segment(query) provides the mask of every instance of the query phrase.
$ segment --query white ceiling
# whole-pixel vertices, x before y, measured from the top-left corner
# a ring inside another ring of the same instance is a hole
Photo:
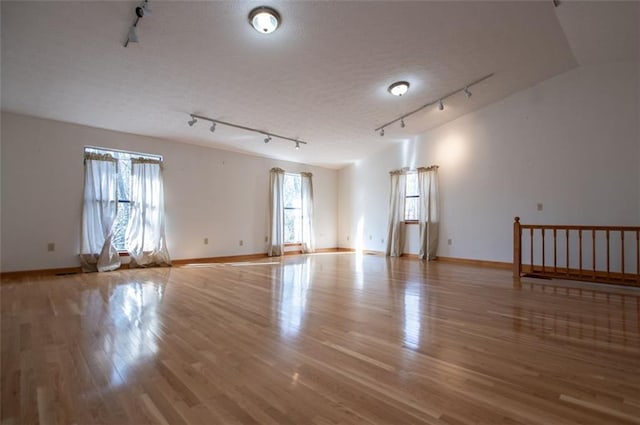
[[[640,35],[639,31],[640,23],[640,7],[637,1],[614,2],[610,1],[576,1],[572,2],[564,2],[556,10],[559,21],[564,31],[574,55],[579,64],[584,65],[605,62],[638,60],[640,56]]]
[[[151,0],[153,15],[142,19],[138,28],[140,43],[122,47],[138,2],[101,1],[2,2],[2,43],[1,82],[3,110],[102,128],[337,168],[577,66],[575,57],[551,2],[290,2],[275,0],[260,2],[275,7],[284,18],[281,28],[266,37],[249,27],[247,15],[258,2],[172,2]],[[405,130],[393,125],[382,138],[372,129],[492,71],[495,76],[473,88],[471,100],[459,94],[447,101],[443,113],[432,107],[406,120]],[[309,141],[309,145],[296,152],[292,143],[276,140],[266,145],[259,135],[220,126],[212,135],[206,122],[187,127],[190,112]],[[402,98],[393,97],[385,90],[390,83],[403,79],[411,82],[410,92]],[[568,8],[563,24],[580,27],[581,20],[592,19],[593,13],[580,8],[574,16]],[[586,36],[569,41],[579,44]],[[608,37],[616,42],[616,30]]]

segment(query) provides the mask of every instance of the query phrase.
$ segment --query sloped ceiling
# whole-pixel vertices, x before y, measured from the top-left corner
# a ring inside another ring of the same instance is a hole
[[[580,65],[588,65],[598,63],[620,61],[638,61],[640,54],[639,32],[640,22],[640,5],[637,1],[615,2],[579,2],[563,2],[556,10],[559,21],[564,31],[574,55]]]
[[[137,2],[73,2],[2,2],[2,110],[96,127],[337,168],[500,99],[576,66],[576,62],[552,2],[267,2],[283,16],[282,27],[270,35],[259,34],[249,26],[247,16],[259,2],[173,2],[152,0],[153,15],[143,18],[138,27],[139,43],[123,47]],[[406,120],[406,129],[391,126],[381,138],[373,128],[490,72],[495,76],[473,88],[470,100],[458,94],[447,101],[443,112],[430,108]],[[309,145],[296,152],[292,143],[276,140],[266,145],[259,135],[221,126],[211,134],[206,123],[186,126],[191,112],[309,141]],[[386,86],[399,79],[411,82],[410,92],[399,99],[390,95]],[[581,22],[582,16],[570,22]]]

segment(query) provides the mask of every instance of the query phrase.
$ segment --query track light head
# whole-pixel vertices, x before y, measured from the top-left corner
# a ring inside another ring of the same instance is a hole
[[[296,141],[295,144],[295,149],[298,150],[300,149],[300,145],[298,141]]]
[[[401,128],[405,128],[405,124],[404,119],[401,119],[400,124]]]
[[[468,87],[465,87],[464,89],[464,93],[467,98],[469,98],[473,95],[472,94],[469,90]]]
[[[150,16],[152,13],[152,11],[149,5],[148,0],[145,0],[141,7],[141,8],[143,12],[143,16]]]
[[[440,111],[444,110],[444,105],[442,100],[440,99],[438,104],[438,108]]]
[[[216,126],[216,122],[212,122],[212,124],[210,128],[210,132],[213,132],[211,133],[215,132]]]
[[[191,127],[193,127],[197,121],[197,119],[196,118],[192,116],[192,118],[189,122],[188,120],[188,125]]]
[[[383,137],[385,133],[384,129],[383,127],[380,131],[380,136]]]
[[[269,143],[272,139],[271,140],[271,136],[268,135],[264,140],[265,145],[266,144]]]

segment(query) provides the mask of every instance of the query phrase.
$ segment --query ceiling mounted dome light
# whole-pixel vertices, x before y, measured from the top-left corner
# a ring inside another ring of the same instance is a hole
[[[402,96],[408,92],[410,86],[409,82],[405,81],[399,81],[390,85],[388,88],[389,93],[390,93],[395,96]]]
[[[280,23],[280,15],[275,9],[265,6],[261,6],[252,10],[249,15],[249,21],[255,30],[261,33],[266,34],[274,32],[278,27]]]

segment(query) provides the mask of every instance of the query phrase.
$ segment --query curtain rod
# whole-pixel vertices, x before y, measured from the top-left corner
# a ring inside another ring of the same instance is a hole
[[[88,149],[93,149],[103,151],[107,151],[124,153],[134,155],[139,155],[143,157],[152,158],[156,158],[160,160],[161,161],[163,161],[163,156],[161,155],[144,153],[119,149],[100,147],[88,145],[85,145],[85,149],[90,148]]]

